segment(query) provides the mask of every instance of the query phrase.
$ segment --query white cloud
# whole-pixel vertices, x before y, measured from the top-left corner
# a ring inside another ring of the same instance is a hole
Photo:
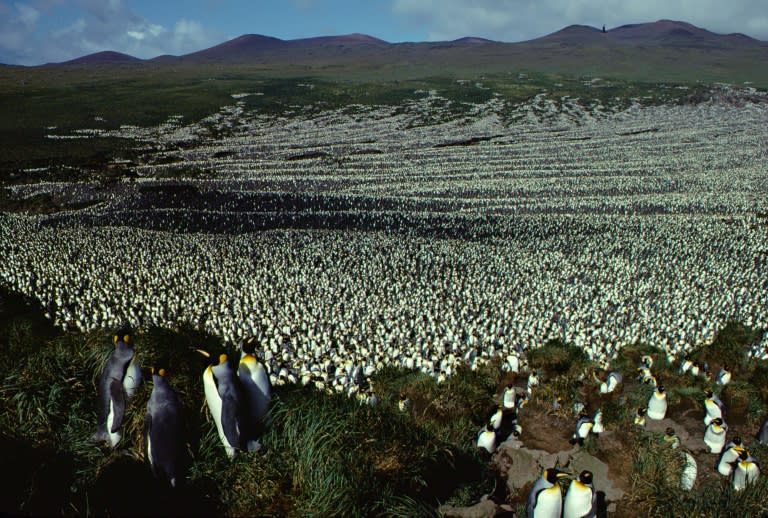
[[[20,3],[15,3],[15,7],[18,12],[18,20],[26,26],[29,27],[33,27],[37,22],[41,13],[36,9],[26,4]]]

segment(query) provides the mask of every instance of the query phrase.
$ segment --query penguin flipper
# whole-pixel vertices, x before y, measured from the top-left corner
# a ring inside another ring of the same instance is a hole
[[[113,417],[111,427],[109,431],[112,433],[116,433],[122,424],[125,410],[125,398],[123,386],[121,381],[113,378],[109,386],[109,393],[111,402]]]
[[[232,399],[228,398],[222,401],[222,405],[221,422],[224,435],[231,446],[238,449],[242,449],[241,440],[241,434],[237,402]]]

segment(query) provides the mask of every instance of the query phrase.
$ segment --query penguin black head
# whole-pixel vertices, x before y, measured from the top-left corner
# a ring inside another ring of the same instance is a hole
[[[704,391],[706,399],[710,399],[712,398],[714,394],[712,390],[711,389],[707,389]]]
[[[741,461],[745,461],[748,460],[749,456],[749,454],[746,450],[742,450],[739,454],[739,457]]]
[[[716,418],[712,420],[711,423],[720,426],[722,426],[724,422],[721,418]]]
[[[579,475],[579,481],[586,485],[591,484],[592,484],[593,480],[593,475],[591,471],[587,470],[583,470]]]
[[[643,416],[646,414],[647,410],[646,408],[638,408],[637,411],[637,415],[639,416]]]
[[[552,484],[555,484],[559,478],[567,478],[568,474],[559,470],[555,468],[549,468],[545,470],[543,475],[546,480]]]
[[[660,384],[657,388],[657,390],[659,393],[663,393],[667,390],[661,385]]]
[[[731,441],[735,446],[742,446],[742,440],[739,436],[735,436]]]
[[[675,430],[671,427],[667,427],[665,431],[666,436],[671,437],[675,435],[676,434]]]
[[[512,390],[514,387],[513,382],[512,384],[511,382],[507,384],[506,387],[508,390]]]
[[[255,336],[251,336],[243,341],[241,348],[244,353],[248,354],[255,355],[255,351],[258,341]]]

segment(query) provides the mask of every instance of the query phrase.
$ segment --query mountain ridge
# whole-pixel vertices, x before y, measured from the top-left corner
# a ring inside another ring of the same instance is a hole
[[[593,26],[573,24],[541,37],[517,42],[505,42],[473,36],[468,36],[448,41],[392,43],[369,35],[359,33],[331,36],[319,36],[286,40],[262,34],[245,34],[205,49],[177,56],[167,54],[148,59],[142,59],[115,51],[102,51],[54,64],[65,65],[82,65],[106,63],[136,63],[209,62],[214,61],[233,62],[262,61],[271,57],[290,59],[298,52],[319,52],[325,57],[332,57],[334,52],[349,53],[356,51],[378,52],[406,48],[414,49],[447,48],[458,46],[481,46],[485,45],[518,46],[564,45],[570,46],[642,47],[700,48],[721,49],[756,48],[768,48],[768,42],[756,39],[741,33],[719,34],[683,21],[659,20],[655,22],[626,24],[604,31]]]

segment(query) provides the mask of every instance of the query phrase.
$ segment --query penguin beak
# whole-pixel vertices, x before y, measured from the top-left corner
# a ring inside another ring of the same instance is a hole
[[[196,349],[194,350],[207,358],[210,358],[210,353],[204,350],[200,349]]]
[[[559,472],[556,474],[556,478],[560,479],[561,478],[571,478],[571,476],[569,473],[563,472]]]

